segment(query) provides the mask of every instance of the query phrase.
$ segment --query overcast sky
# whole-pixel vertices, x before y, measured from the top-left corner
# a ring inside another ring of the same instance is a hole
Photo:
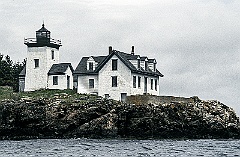
[[[204,100],[218,100],[231,107],[240,115],[240,4],[240,0],[120,0],[53,0],[49,1],[45,0],[0,0],[0,54],[9,55],[15,61],[22,61],[27,55],[27,47],[23,43],[25,37],[35,37],[35,31],[41,28],[44,19],[46,29],[51,31],[52,38],[61,39],[63,45],[60,49],[60,58],[61,62],[71,62],[75,68],[83,56],[98,55],[108,55],[108,46],[112,45],[114,49],[130,53],[132,44],[135,46],[135,54],[139,54],[151,58],[156,58],[157,62],[157,68],[165,75],[161,80],[161,95],[168,95],[190,97],[195,95]]]

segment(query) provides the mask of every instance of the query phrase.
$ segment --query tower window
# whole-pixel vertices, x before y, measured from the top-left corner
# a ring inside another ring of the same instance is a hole
[[[53,76],[53,85],[58,85],[58,76]]]
[[[35,68],[39,67],[39,59],[34,59]]]
[[[94,88],[94,79],[89,79],[89,88]]]
[[[133,88],[136,88],[136,76],[133,76]]]
[[[117,76],[112,76],[112,87],[117,87]]]
[[[112,70],[117,70],[117,59],[113,59],[112,62]]]
[[[52,55],[52,59],[54,59],[54,50],[51,51]]]

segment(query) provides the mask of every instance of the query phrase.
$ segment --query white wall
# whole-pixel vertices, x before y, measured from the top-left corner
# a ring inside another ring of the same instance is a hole
[[[67,76],[70,76],[70,89],[73,89],[73,76],[71,71],[69,67],[68,68],[65,73],[65,75],[49,75],[48,78],[48,89],[67,89]],[[58,76],[58,85],[53,85],[53,76]]]
[[[130,95],[134,95],[141,94],[141,95],[145,93],[144,88],[144,80],[146,76],[147,78],[147,93],[153,95],[159,95],[159,81],[158,77],[148,76],[140,74],[132,73],[131,76],[132,77],[131,82],[131,91]],[[136,76],[136,88],[133,88],[133,76]],[[141,78],[140,85],[140,89],[138,86],[138,79],[139,75]],[[155,79],[157,79],[157,90],[155,90]],[[153,89],[151,89],[151,79],[153,79]]]
[[[85,76],[87,75],[84,76],[80,75],[82,76],[78,76],[78,87],[77,92],[80,93],[88,93],[86,94],[94,93],[98,93],[98,75],[89,75]],[[89,88],[89,79],[94,79],[94,88]]]
[[[48,78],[47,74],[52,65],[52,64],[56,64],[59,63],[59,51],[55,48],[51,48],[46,46],[44,47],[28,47],[27,57],[26,70],[25,86],[25,90],[23,91],[30,91],[37,90],[43,88],[47,88],[47,82]],[[35,68],[34,58],[35,59],[39,59],[39,67]],[[55,58],[56,59],[52,60],[52,50],[54,50],[55,54]]]
[[[104,67],[100,70],[98,75],[90,75],[78,76],[78,93],[98,93],[99,96],[105,97],[105,94],[109,94],[110,98],[116,100],[121,100],[121,93],[125,93],[128,95],[132,95],[141,94],[141,95],[145,92],[144,89],[144,78],[147,77],[147,93],[151,94],[152,95],[159,95],[159,77],[149,76],[144,76],[146,75],[132,73],[130,69],[116,56],[115,55],[103,66]],[[117,59],[118,61],[117,70],[112,70],[112,59]],[[117,87],[112,87],[112,76],[117,76]],[[95,87],[94,89],[89,89],[89,79],[94,79]],[[133,88],[133,76],[136,76],[136,88]],[[141,78],[141,86],[142,87],[138,88],[138,76],[142,77]],[[157,90],[155,90],[155,79],[157,79]],[[151,79],[153,79],[153,89],[151,89]]]
[[[99,72],[99,93],[98,95],[103,97],[106,95],[104,94],[109,94],[111,99],[120,100],[121,100],[121,93],[127,93],[127,95],[129,95],[131,91],[131,72],[126,66],[118,57],[114,55],[105,65]],[[118,68],[116,71],[112,71],[112,59],[118,59]],[[117,87],[112,87],[112,77],[110,76],[117,76],[117,79],[118,83]]]

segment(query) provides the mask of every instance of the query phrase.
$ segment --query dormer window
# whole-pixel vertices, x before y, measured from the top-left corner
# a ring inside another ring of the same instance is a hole
[[[153,71],[156,72],[156,61],[153,65]]]
[[[145,60],[145,70],[148,70],[148,62],[149,61]]]
[[[93,70],[93,62],[89,62],[89,70]]]
[[[138,58],[137,61],[137,69],[140,69],[140,58]]]
[[[94,69],[95,71],[95,65],[96,67],[94,59],[92,57],[88,57],[90,58],[87,60],[87,70],[93,71]]]

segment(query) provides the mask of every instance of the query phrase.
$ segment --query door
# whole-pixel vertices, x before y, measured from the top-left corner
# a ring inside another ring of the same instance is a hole
[[[126,102],[127,93],[121,93],[121,100],[122,102]]]
[[[67,75],[67,89],[70,89],[70,76]]]
[[[144,93],[147,93],[147,77],[144,77]]]

